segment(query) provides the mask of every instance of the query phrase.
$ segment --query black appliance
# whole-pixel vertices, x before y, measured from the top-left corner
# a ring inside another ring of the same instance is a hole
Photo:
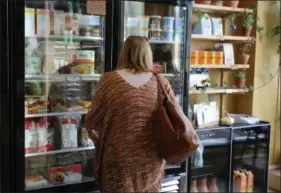
[[[237,192],[244,190],[241,188],[246,188],[245,191],[252,192],[267,192],[268,186],[268,170],[270,145],[270,123],[262,121],[258,124],[251,125],[247,124],[235,124],[229,127],[225,126],[210,127],[199,129],[197,131],[201,143],[197,151],[190,157],[188,164],[188,192],[203,192],[207,191],[212,192]],[[235,176],[236,171],[243,172],[247,171],[253,173],[253,183],[247,187],[247,183],[240,186],[235,183]]]

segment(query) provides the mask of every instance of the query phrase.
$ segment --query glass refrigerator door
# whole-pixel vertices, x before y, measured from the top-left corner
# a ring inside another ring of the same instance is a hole
[[[124,41],[130,36],[144,36],[149,40],[153,53],[154,71],[162,74],[171,81],[172,87],[174,88],[175,94],[179,103],[183,105],[183,78],[185,62],[185,47],[184,40],[185,42],[186,16],[186,7],[182,6],[177,6],[165,4],[160,1],[157,3],[130,1],[122,1],[123,9],[123,32],[122,30]]]
[[[104,73],[105,5],[106,1],[66,0],[55,0],[51,1],[37,0],[25,0],[25,7],[25,123],[25,190],[30,190],[61,186],[67,184],[76,184],[93,181],[93,157],[95,148],[93,142],[88,136],[84,126],[84,117],[91,105],[91,100],[95,93],[95,89],[100,76]]]
[[[230,160],[231,128],[220,128],[218,129],[201,129],[197,131],[198,136],[200,140],[200,145],[195,153],[194,152],[190,159],[189,170],[189,192],[229,192],[229,176]]]
[[[233,144],[232,159],[233,169],[232,173],[233,177],[232,182],[232,186],[233,192],[267,192],[268,167],[269,151],[269,142],[270,128],[269,124],[264,126],[245,127],[233,128]]]

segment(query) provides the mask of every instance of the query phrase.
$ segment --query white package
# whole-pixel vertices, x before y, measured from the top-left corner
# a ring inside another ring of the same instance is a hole
[[[31,36],[35,34],[35,9],[31,8],[25,8],[25,36]]]

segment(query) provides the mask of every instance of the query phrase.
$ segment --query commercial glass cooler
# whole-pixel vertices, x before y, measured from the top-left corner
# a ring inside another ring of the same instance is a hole
[[[6,71],[1,73],[1,82],[4,74],[8,84],[1,86],[1,94],[3,90],[9,94],[9,98],[1,98],[1,104],[7,103],[5,109],[9,110],[6,115],[1,114],[1,120],[6,119],[5,128],[1,126],[1,130],[10,129],[7,134],[1,133],[10,140],[7,145],[9,152],[6,158],[11,162],[6,166],[11,170],[7,179],[3,179],[4,173],[1,177],[1,185],[2,191],[13,192],[31,191],[60,192],[87,192],[97,188],[93,178],[93,164],[95,148],[93,142],[87,135],[84,125],[84,117],[90,107],[92,98],[95,94],[96,87],[100,77],[105,71],[111,71],[111,57],[104,57],[112,55],[112,12],[114,1],[62,0],[20,0],[18,1],[1,1],[1,19],[6,18],[5,29],[1,27],[1,44],[2,46],[6,37],[5,47],[1,47],[1,51],[8,51],[8,56],[1,56],[1,68]],[[5,112],[1,105],[1,113]]]
[[[189,51],[189,43],[191,35],[190,26],[191,2],[185,1],[159,0],[141,0],[137,1],[125,0],[120,0],[116,8],[116,14],[115,21],[117,25],[114,40],[119,52],[121,48],[125,40],[130,36],[142,36],[147,38],[151,46],[153,54],[154,71],[161,74],[169,80],[173,88],[177,101],[183,108],[186,113],[188,110],[188,105],[187,98],[188,94],[187,59]],[[186,191],[186,162],[179,165],[168,165],[166,168],[166,177],[162,185],[162,192],[182,192]],[[118,55],[118,51],[117,54],[113,54],[113,64],[117,64]]]

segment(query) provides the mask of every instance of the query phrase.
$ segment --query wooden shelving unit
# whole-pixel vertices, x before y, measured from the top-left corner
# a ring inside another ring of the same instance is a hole
[[[247,64],[246,65],[242,64],[225,65],[213,65],[207,64],[203,64],[201,65],[190,65],[190,68],[200,68],[215,69],[219,69],[232,70],[243,69],[247,69],[251,66]]]
[[[208,35],[192,34],[191,38],[193,39],[191,40],[199,40],[206,41],[204,40],[215,41],[231,41],[240,42],[244,42],[250,39],[252,37],[238,36],[221,35],[215,35],[217,36],[213,35],[213,36]]]
[[[229,89],[213,88],[208,88],[204,91],[202,90],[198,90],[194,88],[189,90],[189,94],[195,95],[206,94],[226,94],[241,93],[245,93],[249,91],[248,89],[241,89],[233,88],[235,89],[229,88]]]
[[[198,4],[194,3],[193,7],[195,12],[198,9],[203,10],[207,12],[222,13],[231,13],[235,12],[237,13],[247,11],[245,12],[253,13],[253,10],[252,9],[236,8],[229,7],[223,6],[210,5]]]
[[[242,14],[245,12],[254,13],[254,10],[249,8],[258,3],[251,1],[244,1],[240,0],[238,8],[235,8],[223,6],[197,4],[193,1],[192,26],[199,20],[197,15],[206,13],[211,17],[225,17],[228,15],[235,14],[239,15],[235,18],[236,30],[231,30],[231,25],[228,20],[223,20],[223,27],[224,35],[211,35],[191,34],[191,51],[203,51],[212,50],[214,43],[232,43],[233,45],[235,59],[235,63],[231,65],[192,64],[189,65],[190,69],[200,69],[204,68],[208,70],[210,78],[211,87],[205,89],[205,90],[193,88],[188,89],[190,96],[189,101],[190,105],[197,104],[199,99],[205,102],[209,100],[216,101],[218,108],[220,111],[220,116],[223,116],[223,112],[241,113],[250,114],[249,109],[251,109],[252,95],[249,89],[245,88],[234,88],[235,83],[234,72],[231,71],[247,70],[247,75],[246,85],[253,85],[253,82],[248,76],[252,76],[253,72],[253,66],[255,55],[254,48],[250,52],[250,59],[248,64],[244,64],[240,63],[240,49],[246,42],[248,40],[256,37],[255,31],[254,27],[250,37],[243,36],[243,18]],[[214,85],[219,85],[215,89]]]

